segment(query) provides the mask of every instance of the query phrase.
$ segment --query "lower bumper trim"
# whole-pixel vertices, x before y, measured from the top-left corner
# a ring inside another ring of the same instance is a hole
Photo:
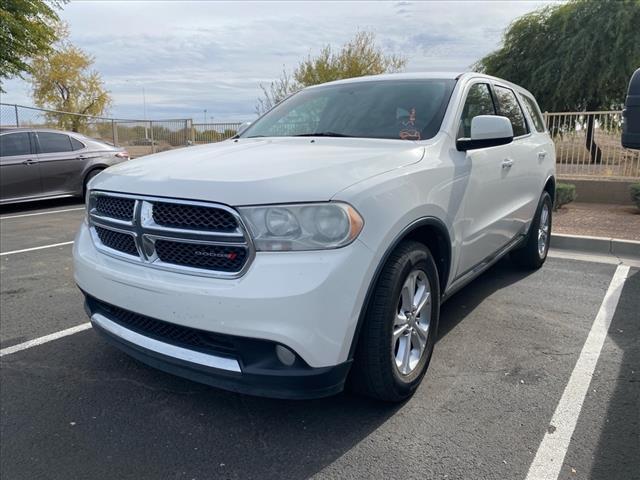
[[[191,363],[201,365],[206,367],[224,370],[234,372],[241,372],[240,365],[236,359],[221,357],[203,353],[173,345],[150,338],[128,329],[111,320],[99,313],[94,313],[91,317],[92,324],[102,329],[112,335],[139,346],[147,350],[163,355],[168,356]]]

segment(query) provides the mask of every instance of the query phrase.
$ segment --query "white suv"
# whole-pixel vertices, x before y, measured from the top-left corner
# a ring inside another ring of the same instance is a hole
[[[75,280],[86,296],[86,309],[96,330],[134,357],[160,369],[229,390],[282,398],[309,398],[336,394],[348,383],[360,392],[389,401],[401,401],[413,393],[425,374],[436,341],[440,304],[506,253],[525,268],[539,268],[548,251],[554,189],[555,152],[538,107],[531,93],[506,81],[474,73],[452,74],[383,74],[309,87],[285,100],[230,141],[156,154],[109,168],[92,180],[87,198],[88,214],[74,245]]]

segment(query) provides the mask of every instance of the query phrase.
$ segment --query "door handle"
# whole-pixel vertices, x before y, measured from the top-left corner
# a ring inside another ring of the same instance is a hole
[[[30,165],[38,163],[32,159],[27,159],[22,162],[22,164],[26,165]]]
[[[544,160],[546,158],[547,152],[543,151],[539,152],[538,153],[538,159],[540,160]]]
[[[80,154],[80,155],[77,156],[76,159],[81,160],[83,160],[87,158],[85,155]]]
[[[514,163],[512,159],[508,159],[508,158],[503,160],[502,164],[501,164],[503,169],[508,169],[512,167],[513,163]]]

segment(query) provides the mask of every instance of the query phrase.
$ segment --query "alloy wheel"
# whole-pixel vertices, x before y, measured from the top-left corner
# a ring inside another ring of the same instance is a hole
[[[393,347],[394,363],[398,372],[403,376],[411,374],[418,366],[426,350],[429,332],[431,312],[431,287],[427,275],[423,270],[415,269],[409,273],[402,287],[398,301],[398,307],[393,327]]]

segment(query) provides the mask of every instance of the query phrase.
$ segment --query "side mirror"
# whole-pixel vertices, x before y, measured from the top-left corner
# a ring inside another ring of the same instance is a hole
[[[640,149],[640,68],[634,72],[630,81],[626,98],[623,114],[622,147],[632,149]]]
[[[473,118],[471,124],[471,138],[459,138],[456,142],[456,147],[458,151],[465,151],[502,145],[511,143],[513,139],[513,130],[511,122],[507,117],[491,115],[480,115]]]
[[[248,121],[241,124],[237,131],[237,134],[240,134],[246,130],[246,129],[253,123]]]

